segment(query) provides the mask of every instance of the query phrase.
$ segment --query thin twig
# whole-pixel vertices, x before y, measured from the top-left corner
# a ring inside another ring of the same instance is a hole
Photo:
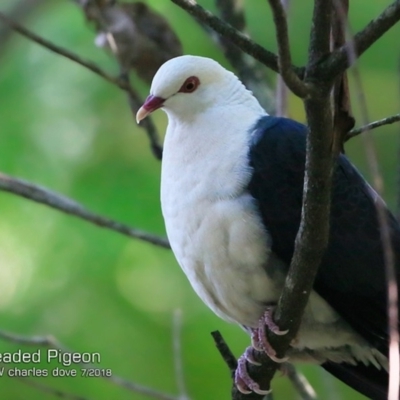
[[[71,60],[88,69],[97,75],[128,93],[130,101],[131,107],[135,113],[143,103],[136,91],[132,86],[129,81],[120,76],[119,77],[115,77],[103,70],[92,62],[83,59],[74,53],[51,42],[32,32],[20,24],[7,17],[4,13],[0,12],[0,20],[12,28],[12,29],[28,39],[42,46],[55,53]],[[161,159],[162,148],[159,142],[158,134],[155,126],[151,118],[146,118],[140,124],[146,131],[149,138],[152,150],[157,159]]]
[[[169,245],[166,239],[129,226],[100,215],[93,213],[80,204],[69,198],[48,189],[2,173],[0,173],[0,190],[5,191],[51,207],[67,214],[73,215],[101,227],[109,229],[118,232],[127,236],[145,241],[161,247],[169,249]]]
[[[288,378],[292,383],[296,391],[300,396],[301,400],[316,400],[317,396],[313,388],[308,381],[305,376],[301,373],[290,363],[286,363],[284,366],[284,370]]]
[[[160,392],[151,388],[141,385],[135,383],[114,375],[109,377],[105,376],[103,377],[116,385],[123,387],[133,392],[140,393],[149,397],[160,400],[182,400],[181,397]]]
[[[139,125],[143,127],[146,131],[149,139],[152,152],[156,159],[161,160],[162,156],[163,149],[160,143],[158,133],[152,119],[145,118],[145,119],[141,121]],[[133,90],[127,91],[129,104],[135,121],[136,123],[136,114],[140,107],[142,106],[143,102],[137,93]],[[130,83],[129,77],[127,77],[127,80],[129,87],[132,87]]]
[[[388,319],[389,341],[389,377],[388,400],[394,400],[399,398],[400,380],[400,360],[398,305],[398,288],[395,264],[395,257],[393,249],[390,228],[385,204],[378,196],[378,201],[374,202],[376,209],[383,250],[385,273],[387,284],[387,307]],[[380,171],[376,149],[373,139],[367,130],[363,137],[365,145],[368,163],[374,184],[374,188],[380,197],[383,193],[384,187],[382,175]],[[358,68],[353,68],[352,72],[358,89],[359,103],[365,120],[368,120],[368,114],[365,96],[362,86],[361,80]]]
[[[336,78],[333,89],[333,107],[334,111],[333,115],[334,121],[334,129],[333,146],[335,150],[344,153],[344,144],[349,131],[355,126],[355,120],[351,111],[351,103],[347,72],[345,71]],[[332,20],[331,47],[333,51],[344,45],[346,41],[346,25],[343,24],[343,21],[348,21],[349,0],[334,0],[334,8],[332,16]]]
[[[44,336],[32,336],[28,337],[19,335],[1,330],[0,331],[0,338],[6,341],[22,345],[36,346],[49,347],[53,348],[58,349],[63,352],[67,352],[67,349],[62,346],[57,339],[50,335]]]
[[[203,23],[201,25],[211,37],[220,47],[224,54],[236,71],[240,79],[249,90],[251,90],[263,108],[270,114],[274,114],[275,108],[275,103],[274,94],[271,89],[272,83],[269,77],[267,68],[257,60],[245,53],[230,40],[220,35]],[[246,23],[244,9],[244,4],[242,0],[217,0],[215,2],[222,20],[232,25],[232,27],[247,35],[246,28]]]
[[[320,63],[318,68],[321,78],[323,77],[333,79],[354,63],[356,58],[360,57],[363,53],[381,37],[400,20],[400,1],[393,1],[380,15],[374,19],[362,30],[354,35],[352,39],[353,44],[349,42],[334,52],[325,60]],[[357,57],[349,57],[349,51],[355,53]],[[354,50],[350,49],[352,46]]]
[[[230,370],[232,376],[233,376],[236,370],[237,366],[237,360],[236,358],[230,349],[222,335],[219,331],[212,331],[211,334],[213,338],[218,351]]]
[[[389,339],[389,375],[388,400],[394,400],[399,398],[400,384],[400,361],[399,330],[398,287],[396,273],[395,256],[393,248],[389,223],[385,204],[381,199],[384,187],[383,179],[380,171],[376,149],[373,139],[368,130],[363,137],[369,166],[374,183],[374,187],[378,194],[377,199],[374,203],[376,208],[378,223],[379,224],[387,286],[387,308]],[[361,108],[361,115],[365,122],[368,121],[368,110],[358,65],[356,64],[352,71],[357,91],[358,101]],[[357,57],[357,45],[355,39],[349,41],[347,58],[351,61]],[[347,20],[342,17],[342,22],[344,29],[350,30]],[[339,16],[344,14],[339,12]],[[377,19],[381,18],[384,13]]]
[[[58,350],[64,353],[74,353],[70,350],[69,350],[55,338],[51,336],[34,336],[30,337],[18,335],[13,333],[7,332],[0,330],[0,338],[6,341],[22,345],[33,346],[38,346],[50,348]],[[158,400],[182,400],[180,397],[160,392],[151,388],[137,384],[115,375],[111,374],[110,376],[97,376],[94,378],[102,378],[118,386],[123,387],[133,392],[139,393]],[[99,368],[95,366],[89,363],[78,363],[86,368]]]
[[[223,360],[227,366],[233,380],[235,376],[235,372],[237,368],[237,360],[220,332],[218,331],[212,331],[211,334],[214,340],[215,345]],[[247,395],[245,395],[237,391],[236,385],[233,385],[232,392],[232,399],[234,400],[242,398],[242,397],[251,400],[260,398],[260,395],[253,392]],[[273,396],[272,392],[265,396],[261,396],[263,400],[273,400]]]
[[[0,12],[0,20],[7,24],[15,31],[32,41],[42,46],[55,53],[71,60],[83,66],[99,76],[123,90],[128,92],[133,91],[133,88],[123,79],[111,75],[104,71],[95,64],[82,58],[66,49],[62,48],[30,31],[17,22],[10,19],[4,13]]]
[[[378,196],[378,201],[374,202],[376,209],[383,250],[385,273],[387,284],[387,305],[389,340],[389,376],[388,399],[393,400],[399,398],[400,374],[400,355],[398,319],[398,289],[395,265],[395,257],[392,244],[391,235],[385,203]],[[380,197],[383,194],[384,186],[382,175],[380,171],[376,149],[372,137],[367,130],[363,137],[367,155],[368,163],[374,184],[374,188]],[[352,71],[356,83],[358,98],[364,120],[368,121],[368,114],[367,105],[359,71],[357,65]]]
[[[278,74],[276,86],[276,92],[275,96],[276,98],[276,116],[287,117],[288,113],[288,100],[289,90],[282,77],[282,75]],[[288,15],[290,0],[281,0],[287,16]]]
[[[194,0],[170,0],[174,3],[192,15],[197,19],[204,23],[221,35],[230,40],[243,51],[256,59],[274,71],[279,73],[278,60],[277,55],[267,50],[250,39],[245,35],[234,28],[230,24],[226,23],[201,6]],[[304,73],[303,69],[295,67],[292,68],[300,77]]]
[[[286,13],[281,0],[268,0],[272,11],[274,20],[277,40],[279,57],[278,61],[279,65],[279,72],[282,76],[286,84],[294,94],[304,99],[309,93],[309,89],[305,83],[300,79],[293,69],[289,42],[287,22]]]
[[[381,119],[370,123],[364,126],[357,128],[352,129],[348,134],[346,138],[346,141],[364,132],[370,131],[379,127],[386,125],[392,124],[400,121],[400,114],[397,114],[392,116]]]
[[[17,20],[21,20],[34,15],[37,10],[43,5],[50,0],[20,0],[16,2],[8,12],[8,14],[12,19]],[[12,35],[12,29],[8,25],[0,26],[0,55],[4,49],[6,44]]]
[[[62,391],[63,390],[53,388],[51,387],[32,380],[32,379],[23,378],[17,377],[19,378],[14,378],[12,379],[17,379],[18,381],[35,389],[39,391],[53,396],[58,398],[70,400],[90,400],[86,397],[80,396],[81,395],[76,395]]]
[[[397,219],[400,223],[400,145],[398,145],[397,152],[397,161],[396,192],[396,205],[395,214],[397,218]],[[400,100],[400,59],[399,57],[398,62],[397,68],[398,84],[398,100]],[[397,129],[397,136],[399,136],[400,130],[400,129]]]
[[[180,400],[188,400],[189,398],[186,386],[184,377],[184,373],[182,351],[181,343],[182,343],[181,337],[182,329],[182,311],[178,309],[173,312],[173,322],[172,326],[173,330],[172,334],[173,340],[173,346],[174,362],[176,381]]]

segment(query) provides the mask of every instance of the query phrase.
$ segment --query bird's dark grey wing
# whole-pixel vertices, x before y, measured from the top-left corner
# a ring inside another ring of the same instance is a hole
[[[373,346],[386,354],[388,340],[385,268],[379,224],[372,191],[366,182],[344,155],[340,155],[334,172],[329,244],[322,261],[314,286],[315,291],[322,297],[363,337]],[[272,239],[272,249],[288,266],[293,254],[295,237],[300,223],[304,172],[307,127],[289,119],[270,117],[262,117],[255,127],[250,146],[249,161],[253,169],[253,174],[248,190],[257,201],[262,219]],[[387,211],[394,251],[396,256],[397,273],[399,277],[400,233],[399,226],[394,217]]]
[[[331,362],[326,362],[321,366],[326,370],[340,380],[354,389],[368,397],[369,399],[378,400],[387,400],[388,374],[384,369],[378,370],[375,366],[371,365],[366,366],[362,364],[352,365],[344,363],[339,364]]]

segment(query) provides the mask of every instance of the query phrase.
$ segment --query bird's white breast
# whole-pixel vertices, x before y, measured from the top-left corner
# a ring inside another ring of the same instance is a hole
[[[249,326],[256,326],[258,320],[265,308],[266,303],[276,301],[279,292],[263,268],[269,260],[268,236],[257,214],[255,202],[245,190],[251,176],[251,171],[247,159],[249,137],[228,132],[224,136],[224,119],[212,116],[200,124],[192,120],[190,128],[184,124],[177,126],[170,123],[165,141],[163,158],[161,196],[162,208],[168,236],[176,258],[199,296],[216,314],[225,319]],[[248,132],[255,119],[254,115],[248,118],[244,115],[241,122],[237,132]],[[218,121],[218,127],[212,125],[211,121]],[[201,130],[193,129],[197,125],[201,126]]]

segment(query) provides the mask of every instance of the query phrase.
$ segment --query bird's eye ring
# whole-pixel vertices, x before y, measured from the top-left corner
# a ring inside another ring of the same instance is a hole
[[[195,76],[190,76],[192,77],[187,78],[181,87],[179,91],[179,92],[186,93],[191,93],[195,91],[199,85],[200,83],[199,79]]]

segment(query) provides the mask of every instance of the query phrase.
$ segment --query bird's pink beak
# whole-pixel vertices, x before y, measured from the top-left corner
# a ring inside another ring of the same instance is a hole
[[[137,123],[138,123],[149,115],[149,114],[163,106],[165,99],[156,96],[150,95],[149,95],[145,101],[143,105],[138,111],[136,115],[136,119]]]

